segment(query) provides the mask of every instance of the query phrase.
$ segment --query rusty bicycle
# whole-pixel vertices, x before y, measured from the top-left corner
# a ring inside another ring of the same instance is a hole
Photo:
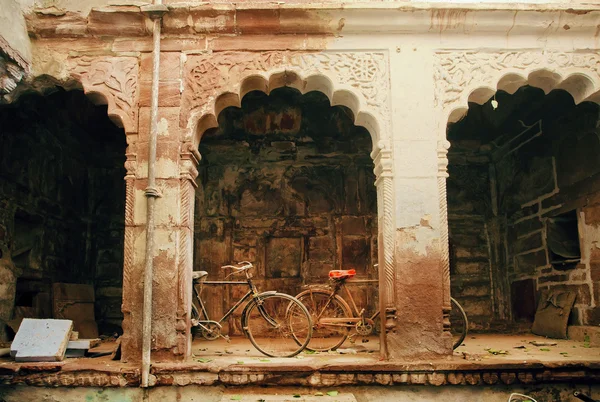
[[[315,351],[326,351],[338,349],[348,338],[358,335],[364,337],[371,335],[376,328],[375,321],[379,315],[379,310],[368,316],[364,308],[359,310],[350,291],[346,285],[362,283],[378,283],[378,280],[366,279],[351,279],[356,276],[356,269],[348,270],[330,270],[329,275],[329,288],[322,287],[308,288],[295,296],[310,312],[313,324],[312,338],[308,344],[307,349]],[[461,345],[467,334],[468,328],[468,319],[463,309],[455,299],[451,297],[451,307],[450,318],[454,349]],[[339,294],[343,287],[350,304]]]
[[[208,340],[214,340],[221,337],[229,340],[228,336],[221,334],[222,324],[237,308],[246,303],[241,316],[241,327],[244,333],[258,351],[270,357],[293,357],[302,351],[309,343],[312,333],[312,323],[310,315],[305,306],[292,296],[274,291],[259,292],[253,282],[250,271],[254,265],[246,260],[233,265],[226,265],[220,268],[234,270],[226,278],[235,274],[245,274],[246,281],[207,281],[208,271],[193,271],[193,280],[192,326],[198,328],[202,337]],[[210,318],[201,296],[203,285],[248,285],[248,292],[231,307],[227,313],[217,321]]]

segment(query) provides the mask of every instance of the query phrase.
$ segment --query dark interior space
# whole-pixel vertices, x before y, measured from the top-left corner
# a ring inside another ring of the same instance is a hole
[[[371,157],[372,143],[368,130],[354,125],[352,111],[342,106],[331,107],[328,98],[320,92],[311,92],[303,95],[295,89],[284,87],[267,94],[255,90],[243,98],[241,108],[229,107],[219,114],[219,128],[207,131],[202,138],[199,149],[202,156],[197,183],[195,221],[194,269],[209,271],[208,280],[223,280],[228,273],[220,269],[222,265],[244,260],[252,262],[256,267],[253,274],[260,291],[275,290],[293,295],[298,294],[307,285],[328,284],[328,271],[335,269],[356,269],[358,278],[377,279],[377,216],[375,179]],[[237,286],[218,287],[205,285],[203,292],[211,318],[219,319],[247,289]],[[377,287],[372,284],[351,286],[356,304],[372,312],[377,308]],[[238,315],[229,320],[229,334],[240,334]]]
[[[559,293],[575,295],[575,302],[569,316],[569,325],[598,325],[600,321],[600,276],[597,272],[598,253],[594,252],[596,239],[591,229],[598,227],[600,204],[600,132],[597,127],[599,107],[592,103],[574,104],[572,97],[566,91],[556,90],[546,95],[541,89],[525,86],[512,95],[501,91],[483,105],[470,104],[468,114],[459,122],[449,125],[447,135],[451,145],[449,152],[448,204],[451,251],[451,280],[452,294],[463,305],[471,322],[471,329],[511,331],[531,329],[540,298]]]
[[[22,318],[72,318],[81,338],[121,333],[121,314],[125,183],[125,134],[108,119],[106,106],[94,106],[81,91],[66,91],[56,87],[50,94],[24,94],[16,103],[0,106],[0,250],[0,276],[3,280],[0,295],[1,317],[4,339],[10,339]]]

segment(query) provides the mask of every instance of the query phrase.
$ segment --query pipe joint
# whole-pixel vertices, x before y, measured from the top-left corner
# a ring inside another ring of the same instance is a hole
[[[145,190],[145,196],[148,197],[152,197],[157,198],[162,197],[162,195],[158,189],[158,188],[148,186]]]

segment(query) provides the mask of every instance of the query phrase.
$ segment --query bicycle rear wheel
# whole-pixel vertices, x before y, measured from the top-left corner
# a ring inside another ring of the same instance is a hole
[[[310,316],[306,308],[295,297],[282,293],[274,293],[263,295],[259,295],[251,301],[245,309],[242,318],[242,326],[251,343],[262,353],[271,357],[293,357],[303,350],[309,342],[312,334],[312,324]]]
[[[297,295],[297,299],[306,307],[311,315],[313,326],[313,335],[306,349],[314,351],[325,351],[334,350],[340,347],[348,337],[351,324],[343,321],[326,323],[327,319],[353,318],[350,308],[342,298],[337,295],[331,298],[331,291],[318,289],[309,289]]]
[[[468,321],[467,316],[460,304],[453,298],[451,299],[450,325],[451,330],[453,345],[453,349],[455,349],[461,345],[465,338],[467,334],[468,330]]]

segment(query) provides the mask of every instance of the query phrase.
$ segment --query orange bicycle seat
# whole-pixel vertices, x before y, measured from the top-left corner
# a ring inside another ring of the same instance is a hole
[[[329,271],[329,277],[333,279],[344,279],[353,277],[357,274],[355,269],[351,269],[349,270],[333,270]]]

